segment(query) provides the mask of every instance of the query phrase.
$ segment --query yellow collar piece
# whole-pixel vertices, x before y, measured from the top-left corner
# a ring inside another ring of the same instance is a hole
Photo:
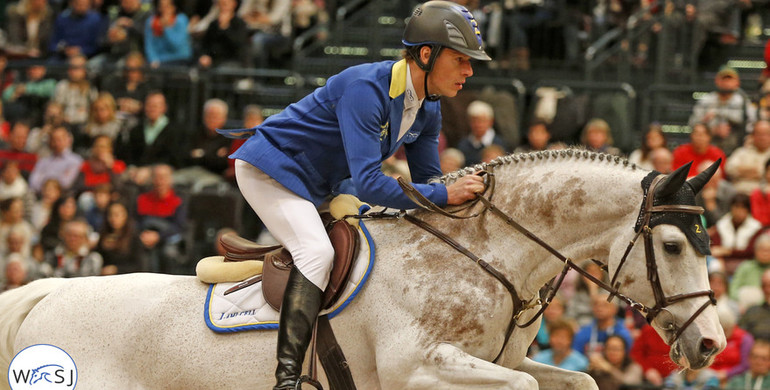
[[[402,59],[394,64],[392,67],[391,80],[389,92],[390,99],[394,99],[398,96],[404,94],[406,88],[407,66],[406,60]]]

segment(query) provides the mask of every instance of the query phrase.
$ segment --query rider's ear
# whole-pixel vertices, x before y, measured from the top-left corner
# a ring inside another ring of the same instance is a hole
[[[687,181],[691,186],[695,194],[699,193],[705,185],[717,171],[721,163],[722,159],[720,157],[719,159],[703,171],[696,176]]]
[[[655,197],[664,198],[674,194],[682,187],[685,182],[692,163],[692,161],[679,168],[667,176],[661,184],[659,184],[655,193]]]

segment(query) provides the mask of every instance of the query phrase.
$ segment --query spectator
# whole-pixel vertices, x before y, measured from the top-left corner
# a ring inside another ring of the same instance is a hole
[[[496,144],[492,144],[482,149],[481,154],[482,163],[488,163],[493,160],[506,155],[505,150],[501,146]]]
[[[81,145],[91,145],[95,143],[98,136],[106,136],[111,143],[116,139],[122,128],[122,121],[117,117],[116,108],[116,102],[110,93],[102,92],[97,97],[92,104],[88,121],[85,125]]]
[[[6,120],[4,116],[2,100],[0,100],[0,147],[2,147],[8,140],[11,126],[10,122]]]
[[[770,236],[767,233],[759,235],[754,244],[754,259],[743,261],[737,268],[731,280],[729,294],[731,299],[742,303],[742,297],[753,296],[761,297],[761,294],[746,293],[744,290],[752,290],[757,292],[761,292],[761,277],[764,271],[770,268]],[[761,303],[761,298],[759,302],[751,302],[751,305]]]
[[[28,271],[31,280],[35,273],[36,261],[31,256],[33,243],[32,242],[33,238],[28,230],[21,226],[17,226],[11,228],[8,232],[6,239],[5,252],[0,253],[2,259],[8,260],[12,255],[16,255],[21,259],[26,262],[29,267]]]
[[[68,59],[69,66],[67,72],[67,79],[61,80],[57,83],[53,98],[53,100],[61,104],[63,108],[64,122],[69,126],[73,127],[72,131],[76,131],[75,127],[82,127],[87,121],[91,104],[97,96],[97,91],[91,85],[87,78],[86,63],[86,58],[81,55],[74,55]],[[72,0],[75,1],[90,1],[88,0]]]
[[[653,170],[666,174],[673,172],[673,156],[672,152],[668,149],[663,147],[659,147],[651,151],[649,157],[651,165]]]
[[[96,186],[93,190],[82,194],[79,199],[80,209],[83,210],[84,216],[86,221],[92,230],[98,232],[104,226],[105,215],[107,211],[107,207],[113,199],[113,192],[111,184],[101,184]]]
[[[24,219],[24,201],[20,198],[11,198],[0,201],[0,254],[8,252],[7,243],[7,239],[8,235],[12,229],[17,229],[30,239],[30,242],[36,242],[38,238],[38,234],[30,223]]]
[[[494,123],[494,112],[492,106],[482,101],[477,100],[470,103],[467,109],[467,113],[471,129],[471,134],[460,140],[457,147],[465,156],[467,166],[475,165],[481,162],[481,151],[486,147],[493,144],[499,145],[505,149],[505,142],[500,136],[496,134],[493,127]]]
[[[529,125],[527,133],[527,144],[517,147],[514,152],[517,153],[522,153],[540,151],[556,148],[563,148],[562,144],[552,145],[550,144],[551,136],[547,123],[540,119],[535,119]]]
[[[261,107],[255,104],[251,104],[244,107],[243,120],[243,124],[242,128],[249,129],[254,128],[263,122],[264,118]],[[223,175],[230,183],[235,183],[235,168],[234,170],[235,159],[228,159],[228,167]],[[245,139],[234,139],[230,145],[228,156],[236,151],[245,141]]]
[[[36,164],[38,159],[37,155],[28,151],[26,147],[29,138],[30,126],[28,122],[22,121],[18,121],[12,126],[9,138],[8,148],[0,149],[0,167],[10,162],[15,162],[19,165],[17,167],[24,177],[29,177]]]
[[[673,169],[677,169],[691,161],[693,162],[687,177],[692,177],[696,175],[699,166],[705,161],[709,161],[714,162],[721,158],[722,159],[721,168],[724,169],[724,165],[726,160],[726,156],[722,150],[711,144],[711,135],[705,124],[701,123],[697,123],[692,126],[692,130],[690,134],[690,143],[683,144],[674,149],[673,154]]]
[[[701,191],[696,196],[696,205],[703,207],[705,211],[703,215],[706,220],[706,224],[711,234],[715,230],[715,226],[718,220],[728,213],[730,209],[731,203],[736,194],[736,192],[731,182],[724,179],[721,167],[714,174]],[[701,172],[711,165],[712,161],[704,161],[698,168],[698,172]]]
[[[730,285],[726,274],[721,271],[709,272],[709,281],[711,289],[714,293],[714,297],[716,300],[717,307],[724,307],[729,310],[735,315],[738,316],[742,311],[737,302],[729,296]]]
[[[465,157],[463,153],[458,149],[454,148],[447,148],[441,152],[440,157],[440,162],[443,175],[444,174],[457,171],[465,166]]]
[[[4,50],[0,50],[0,94],[9,86],[13,83],[16,75],[15,72],[10,71],[7,69],[8,61],[8,56]],[[2,114],[0,109],[0,118],[2,118]]]
[[[113,148],[111,140],[108,136],[103,135],[95,137],[90,151],[88,159],[84,161],[79,174],[75,188],[79,194],[86,192],[93,191],[97,186],[106,184],[118,189],[121,187],[120,177],[126,169],[126,165],[123,161],[116,159],[113,153]]]
[[[543,350],[549,347],[550,339],[549,329],[551,325],[556,323],[559,321],[568,321],[573,328],[573,338],[574,336],[574,321],[565,316],[565,305],[564,300],[560,294],[556,294],[543,312],[543,318],[535,340],[538,349]]]
[[[755,342],[750,351],[748,359],[749,370],[743,375],[738,375],[732,378],[726,385],[726,389],[770,389],[770,377],[767,376],[770,372],[770,342],[763,339]]]
[[[594,118],[589,121],[585,126],[581,135],[581,144],[587,148],[590,151],[618,156],[622,156],[622,152],[619,149],[612,146],[613,141],[609,125],[604,119]]]
[[[663,387],[666,389],[680,389],[703,390],[718,390],[720,387],[718,378],[715,372],[709,368],[705,368],[698,370],[694,370],[686,368],[681,371],[675,372],[666,378]]]
[[[654,328],[650,325],[646,324],[641,328],[641,333],[634,342],[631,348],[630,355],[634,361],[642,367],[645,382],[653,386],[660,387],[663,383],[665,378],[675,371],[677,367],[669,357],[670,347],[663,341]]]
[[[49,178],[56,178],[61,184],[63,189],[67,190],[71,188],[75,182],[80,171],[83,161],[82,157],[72,152],[71,148],[73,140],[69,131],[64,127],[58,127],[53,130],[50,137],[50,147],[52,151],[52,155],[39,160],[30,175],[29,182],[30,186],[36,193],[40,192],[43,182]]]
[[[731,203],[730,212],[717,221],[715,230],[711,236],[711,251],[713,256],[722,259],[725,265],[725,270],[728,275],[732,275],[740,262],[754,256],[754,241],[761,229],[761,224],[751,216],[749,197],[743,194],[736,194]]]
[[[224,182],[224,173],[228,166],[228,158],[231,141],[217,133],[216,130],[224,127],[226,123],[228,114],[228,104],[219,99],[210,99],[203,105],[203,125],[187,144],[184,149],[184,154],[181,164],[182,168],[177,171],[174,177],[175,184],[194,185],[194,190],[213,184]]]
[[[575,285],[575,291],[567,306],[566,316],[575,320],[580,328],[581,327],[588,325],[593,321],[593,300],[600,292],[599,287],[584,276],[580,275]],[[597,264],[589,260],[582,263],[582,268],[597,279],[608,282],[607,276]]]
[[[218,17],[209,24],[201,40],[202,55],[197,59],[200,66],[204,68],[218,67],[225,68],[250,68],[249,50],[244,50],[248,45],[248,33],[246,23],[234,13],[238,5],[238,0],[217,0]]]
[[[727,66],[722,66],[715,77],[716,91],[711,92],[696,102],[689,123],[692,127],[701,122],[709,129],[714,128],[724,122],[728,123],[731,136],[736,137],[739,141],[743,139],[744,135],[752,132],[754,123],[757,118],[756,110],[747,96],[740,88],[740,79],[736,70]]]
[[[191,39],[188,30],[188,17],[183,13],[177,13],[176,0],[154,0],[155,6],[155,14],[146,20],[145,29],[145,54],[152,67],[156,68],[162,65],[188,65],[192,57]]]
[[[25,119],[33,122],[33,124],[38,125],[42,122],[44,112],[43,107],[54,95],[57,83],[55,79],[46,77],[47,68],[41,64],[34,64],[26,68],[26,80],[17,82],[11,85],[3,91],[3,99],[8,116],[14,121]]]
[[[656,122],[649,125],[649,126],[643,137],[641,147],[633,151],[629,156],[628,160],[646,170],[655,170],[652,159],[652,153],[655,149],[662,148],[667,148],[668,142],[660,124]]]
[[[561,320],[550,324],[549,331],[549,344],[550,348],[537,353],[532,359],[533,361],[573,371],[587,371],[588,365],[588,361],[585,356],[578,351],[571,347],[574,336],[574,331],[573,324],[567,321]]]
[[[42,231],[48,221],[55,203],[62,196],[62,190],[58,180],[54,178],[52,178],[45,181],[42,187],[40,199],[33,204],[31,212],[31,221],[37,232],[38,231]]]
[[[49,265],[54,266],[54,276],[67,278],[71,277],[94,276],[100,275],[103,263],[102,256],[97,252],[91,250],[89,240],[90,229],[87,223],[80,219],[76,219],[67,222],[63,225],[61,234],[62,238],[62,244],[59,244],[53,251],[48,253],[47,261]]]
[[[106,207],[106,222],[100,230],[99,239],[96,249],[104,258],[104,266],[101,274],[108,275],[129,273],[141,271],[141,246],[134,222],[129,216],[126,206],[119,202],[113,202]]]
[[[627,346],[632,345],[632,340],[629,332],[621,321],[616,318],[618,308],[616,302],[607,302],[608,294],[602,292],[592,297],[592,306],[594,319],[591,323],[580,328],[575,336],[572,348],[588,356],[592,353],[600,353],[604,348],[604,344],[609,335],[617,335],[623,337],[626,341]]]
[[[628,353],[629,349],[624,338],[616,335],[613,335],[608,337],[605,343],[605,347],[602,353],[594,353],[589,356],[589,368],[588,372],[595,380],[600,390],[619,390],[627,386],[640,385],[642,381],[642,368],[631,359]]]
[[[135,218],[138,223],[139,236],[145,256],[149,264],[145,268],[152,272],[170,272],[170,261],[176,261],[179,255],[177,245],[181,242],[183,227],[186,222],[186,208],[182,199],[174,191],[172,185],[173,168],[168,165],[159,164],[152,167],[152,189],[148,192],[139,195],[136,202],[136,214]]]
[[[765,164],[770,158],[770,121],[761,120],[756,123],[751,138],[751,144],[737,148],[726,161],[726,171],[728,176],[733,183],[737,191],[748,195],[758,188],[763,177]]]
[[[89,58],[96,54],[100,47],[102,39],[105,35],[106,24],[101,14],[92,9],[92,0],[70,0],[70,6],[56,17],[53,32],[48,49],[55,59],[63,60],[77,56],[83,56]]]
[[[80,217],[81,213],[77,205],[76,199],[71,193],[63,195],[54,203],[49,220],[42,230],[40,236],[40,242],[42,249],[45,253],[52,251],[61,243],[61,230],[64,224],[75,219]]]
[[[744,372],[748,369],[748,360],[750,351],[754,341],[753,337],[747,332],[736,325],[737,319],[736,315],[729,309],[725,307],[717,307],[717,312],[727,340],[727,347],[715,357],[714,361],[710,367],[715,372],[717,377],[721,383],[725,383],[730,379]]]
[[[243,0],[236,14],[246,22],[251,40],[251,54],[257,68],[266,68],[271,65],[271,61],[279,58],[285,53],[290,52],[287,48],[291,46],[290,39],[292,33],[291,18],[292,5],[290,0],[276,0],[272,1],[262,0]]]
[[[752,191],[750,195],[750,201],[752,213],[752,216],[764,226],[770,226],[770,158],[764,164],[764,169],[763,173],[764,177],[764,182],[757,188]],[[757,125],[759,128],[761,121]]]
[[[152,13],[148,4],[144,4],[143,0],[120,0],[118,12],[110,12],[109,26],[106,37],[106,41],[107,45],[105,59],[109,64],[115,64],[122,60],[131,52],[144,50],[144,38],[146,21],[151,17]]]
[[[18,256],[10,256],[4,268],[4,278],[3,282],[0,286],[0,291],[7,291],[25,285],[28,281],[27,264]]]
[[[49,101],[45,107],[45,112],[43,118],[43,124],[39,127],[33,128],[29,133],[27,144],[27,150],[32,153],[36,154],[38,158],[46,157],[51,155],[51,151],[48,145],[50,141],[50,135],[55,127],[65,126],[64,119],[64,108],[62,104],[54,101]]]
[[[9,6],[7,16],[8,50],[16,56],[39,58],[47,58],[49,41],[53,32],[55,14],[46,0],[22,0],[14,5]]]
[[[145,76],[144,70],[145,64],[145,57],[138,51],[132,51],[126,56],[123,69],[122,74],[118,76],[108,77],[105,81],[103,90],[110,93],[114,98],[117,104],[117,115],[124,123],[121,130],[128,130],[136,126],[139,122],[142,113],[143,103],[150,90],[150,86]]]
[[[770,270],[767,270],[762,273],[761,280],[761,284],[764,300],[761,304],[750,307],[746,311],[740,318],[738,323],[741,328],[749,332],[756,340],[761,339],[765,339],[770,340]]]
[[[18,198],[22,199],[26,202],[30,194],[28,185],[20,173],[18,161],[11,161],[6,162],[0,171],[0,200],[3,200],[11,198]]]
[[[117,150],[122,153],[116,157],[123,160],[129,165],[140,168],[159,163],[175,165],[180,149],[179,145],[181,138],[175,126],[166,115],[167,111],[166,99],[161,91],[152,91],[146,97],[144,107],[145,116],[143,122],[130,130],[128,140],[120,140],[125,141]],[[129,172],[134,182],[140,184],[146,182],[149,169]]]

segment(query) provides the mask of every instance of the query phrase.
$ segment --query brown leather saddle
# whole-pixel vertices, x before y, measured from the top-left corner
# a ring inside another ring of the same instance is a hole
[[[225,261],[263,260],[263,272],[261,276],[263,294],[268,304],[276,310],[280,309],[290,270],[293,266],[293,261],[290,253],[280,245],[266,246],[257,244],[234,233],[222,235],[220,242],[226,251]],[[359,245],[359,237],[356,229],[345,221],[338,221],[327,224],[327,231],[335,253],[334,261],[329,283],[324,293],[323,300],[323,308],[327,309],[337,301],[344,290],[348,280],[353,261],[358,253]],[[256,283],[259,279],[255,277],[252,282],[246,281],[245,285]]]

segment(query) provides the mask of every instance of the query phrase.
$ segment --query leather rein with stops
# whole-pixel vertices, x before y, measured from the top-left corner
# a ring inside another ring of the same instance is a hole
[[[497,362],[502,355],[515,327],[525,328],[533,324],[545,310],[556,294],[569,269],[573,269],[609,293],[608,301],[616,297],[644,314],[648,322],[652,322],[669,305],[691,298],[709,296],[708,300],[679,327],[673,321],[662,328],[673,333],[669,345],[678,339],[686,328],[710,305],[715,305],[716,301],[713,291],[708,290],[665,297],[660,281],[652,240],[652,229],[648,226],[653,213],[672,212],[692,214],[702,214],[704,210],[699,206],[679,205],[668,205],[654,206],[654,196],[656,187],[665,176],[661,175],[655,177],[644,195],[640,217],[642,221],[642,227],[629,243],[609,284],[593,276],[517,222],[491,202],[495,184],[494,175],[491,171],[481,171],[479,175],[484,175],[487,181],[486,190],[464,207],[448,212],[426,198],[410,184],[399,177],[398,182],[407,196],[418,205],[423,208],[454,219],[467,219],[476,217],[488,210],[505,221],[509,225],[562,261],[564,266],[557,279],[553,279],[546,286],[546,299],[522,300],[509,280],[491,265],[449,236],[428,223],[402,211],[396,214],[377,213],[357,217],[374,218],[402,218],[430,233],[478,264],[481,268],[499,281],[507,290],[512,298],[513,310],[502,347],[493,362]],[[650,308],[620,293],[620,284],[617,280],[620,271],[640,235],[644,235],[645,254],[648,280],[650,280],[656,305]],[[453,214],[473,207],[478,201],[485,205],[481,211],[467,216]],[[520,325],[518,321],[524,311],[540,306],[540,308],[530,320]]]

